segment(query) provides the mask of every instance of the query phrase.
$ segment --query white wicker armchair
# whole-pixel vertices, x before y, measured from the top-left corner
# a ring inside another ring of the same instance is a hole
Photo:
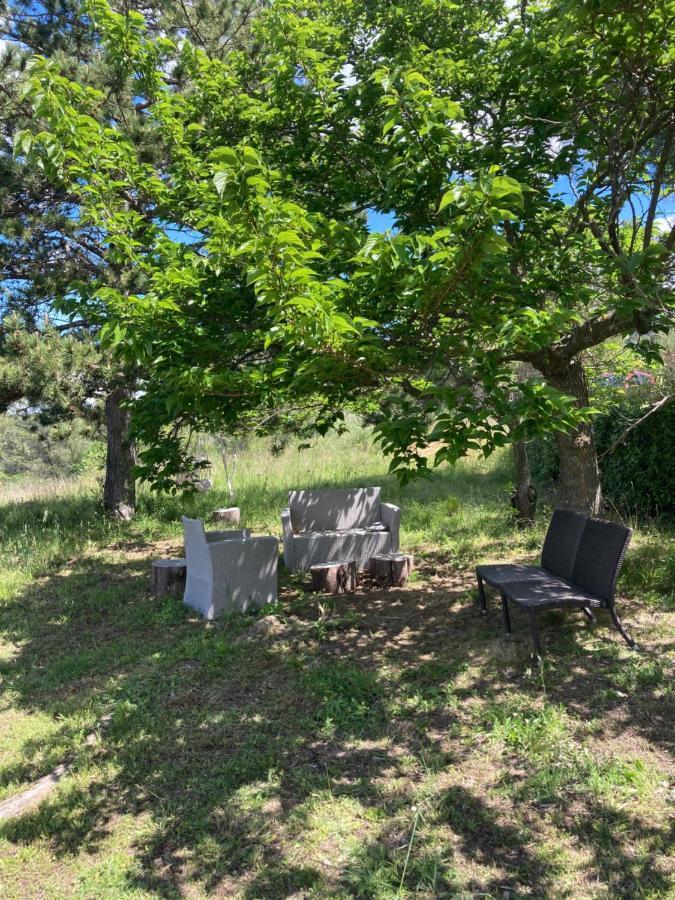
[[[239,612],[258,608],[277,599],[277,584],[278,540],[271,536],[251,537],[248,530],[205,532],[203,521],[183,517],[187,571],[184,603],[198,611],[208,620],[224,613]]]
[[[293,491],[289,493],[289,507],[281,512],[283,538],[284,564],[292,571],[307,571],[312,565],[333,560],[355,560],[359,568],[365,568],[373,555],[399,551],[400,508],[380,501],[380,487],[362,489]]]

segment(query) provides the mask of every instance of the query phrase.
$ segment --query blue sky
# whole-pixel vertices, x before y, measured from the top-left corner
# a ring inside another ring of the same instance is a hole
[[[384,213],[373,210],[369,210],[367,214],[368,227],[370,231],[380,233],[392,229],[395,221],[395,215],[391,213]],[[572,204],[575,199],[570,187],[567,175],[557,179],[550,190],[551,194],[559,196],[565,203]],[[665,198],[658,206],[658,216],[663,219],[669,218],[675,225],[675,196]],[[627,217],[631,215],[631,207],[626,203],[625,212]]]
[[[381,233],[393,228],[396,216],[392,213],[383,213],[373,210],[369,210],[367,214],[367,223],[370,231]],[[190,244],[202,237],[198,233],[186,228],[178,228],[168,225],[165,229],[167,235],[176,242]]]
[[[383,213],[373,210],[369,210],[367,216],[367,221],[369,230],[375,232],[383,232],[393,228],[395,217],[393,213]]]

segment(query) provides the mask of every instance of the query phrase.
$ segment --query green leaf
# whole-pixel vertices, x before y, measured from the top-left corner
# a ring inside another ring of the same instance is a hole
[[[230,179],[230,173],[226,171],[217,171],[213,177],[213,183],[219,196],[222,197],[226,187]]]
[[[438,212],[440,212],[446,208],[450,204],[456,201],[458,196],[456,187],[446,192],[442,197],[438,207]]]
[[[490,189],[490,196],[494,199],[499,199],[508,196],[512,196],[522,201],[522,191],[521,184],[517,181],[509,176],[502,175],[493,177]]]

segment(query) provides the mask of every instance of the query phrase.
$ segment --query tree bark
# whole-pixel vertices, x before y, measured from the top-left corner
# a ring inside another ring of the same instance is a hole
[[[598,462],[591,423],[584,423],[570,432],[557,432],[556,439],[559,457],[559,479],[557,497],[557,504],[564,508],[595,515],[600,514],[602,502]],[[574,398],[578,407],[588,406],[588,392],[584,370],[578,359],[572,359],[566,368],[545,374],[549,383],[562,392]]]
[[[312,581],[312,590],[316,592],[325,592],[339,594],[355,591],[357,584],[356,561],[348,561],[336,562],[313,565],[310,569]]]
[[[413,568],[413,556],[397,553],[389,553],[372,556],[369,562],[370,572],[381,586],[404,586]]]
[[[526,442],[517,440],[513,445],[513,449],[516,472],[516,486],[511,498],[511,502],[518,514],[518,524],[524,527],[530,527],[534,524],[536,512],[537,493],[532,483]],[[530,363],[520,362],[518,368],[518,382],[523,383],[536,372]]]
[[[151,575],[151,593],[157,597],[171,596],[182,597],[185,591],[186,577],[186,559],[163,559],[153,561]]]
[[[106,512],[115,517],[124,520],[129,520],[134,516],[136,500],[133,468],[136,463],[136,448],[129,436],[130,414],[122,404],[124,400],[130,396],[130,391],[126,388],[115,388],[109,394],[106,400],[105,408],[107,431],[107,446],[106,467],[103,504]]]
[[[530,470],[527,452],[527,447],[525,441],[516,441],[513,446],[516,470],[516,486],[511,498],[512,503],[518,514],[518,523],[523,527],[530,527],[534,524],[536,511],[537,493],[531,482]]]

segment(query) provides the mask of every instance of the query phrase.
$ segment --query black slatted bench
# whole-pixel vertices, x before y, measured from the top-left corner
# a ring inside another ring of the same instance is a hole
[[[632,533],[631,528],[564,510],[556,510],[549,526],[542,552],[541,566],[501,565],[478,566],[476,570],[481,610],[485,615],[487,608],[483,581],[500,591],[506,636],[511,634],[509,601],[528,612],[535,652],[542,653],[537,614],[543,610],[553,608],[580,608],[590,621],[594,620],[593,609],[604,608],[609,611],[614,625],[631,648],[636,649],[636,644],[624,628],[615,608],[615,591],[616,583]]]

